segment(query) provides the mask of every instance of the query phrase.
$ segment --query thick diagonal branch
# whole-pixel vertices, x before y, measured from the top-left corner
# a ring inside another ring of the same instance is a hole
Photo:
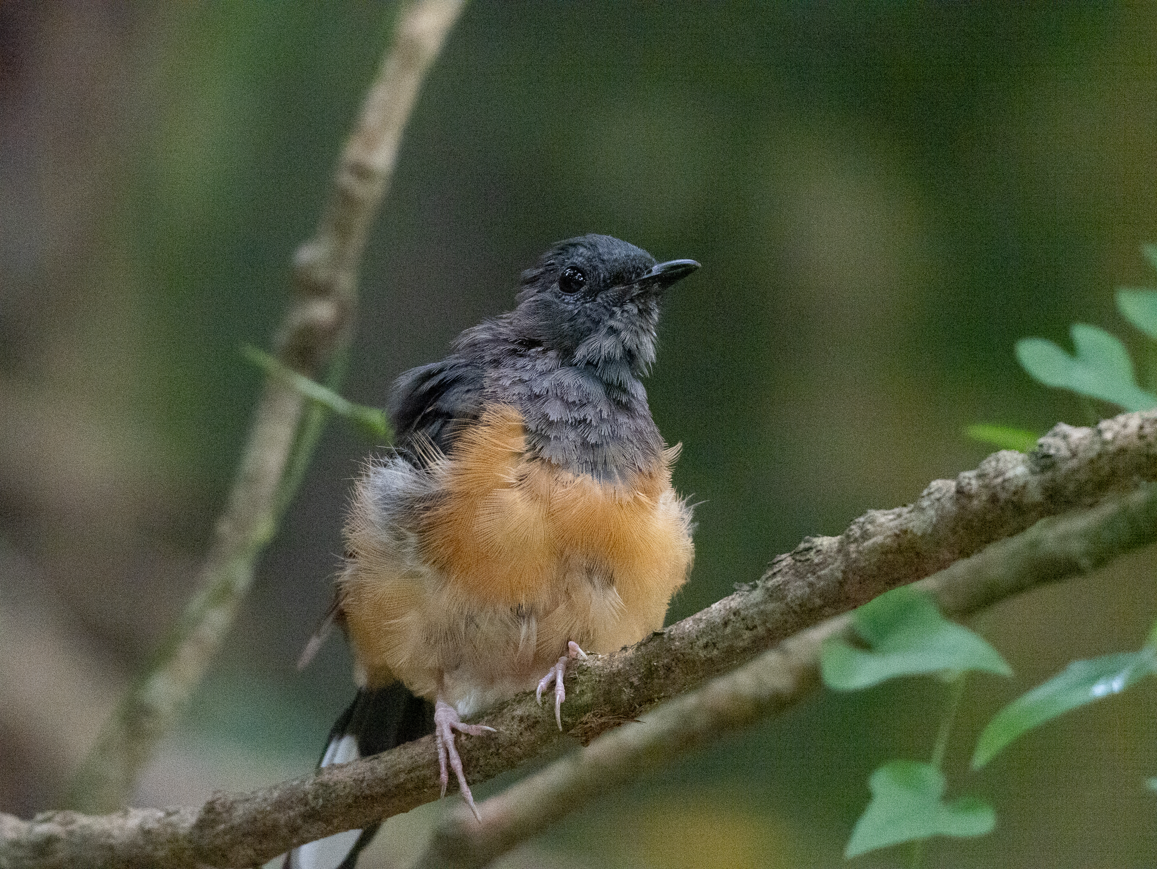
[[[571,733],[587,740],[748,661],[790,637],[891,588],[923,578],[998,541],[1015,536],[1042,519],[1093,506],[1119,496],[1146,492],[1157,477],[1157,411],[1123,415],[1087,430],[1058,425],[1031,454],[998,453],[954,481],[935,481],[913,506],[863,515],[838,537],[808,539],[789,554],[777,558],[763,579],[630,649],[576,665],[562,720]],[[386,753],[244,795],[217,795],[199,810],[137,811],[101,818],[51,812],[29,823],[0,817],[0,867],[147,865],[141,854],[152,854],[154,864],[243,866],[259,863],[295,845],[341,830],[364,826],[437,798],[434,752],[428,738]],[[473,780],[483,781],[549,749],[560,739],[550,711],[538,707],[527,693],[484,716],[499,732],[482,739],[463,740],[462,755]],[[1025,567],[1026,582],[1043,581],[1043,576]],[[994,586],[983,592],[990,602],[1001,594]],[[955,582],[948,582],[942,592],[948,602]],[[1145,536],[1126,537],[1130,548]]]
[[[570,813],[616,789],[730,733],[787,710],[819,686],[821,645],[832,636],[851,638],[851,613],[845,613],[798,633],[744,665],[711,680],[707,685],[665,703],[643,717],[639,726],[627,726],[605,733],[582,751],[572,753],[481,804],[482,824],[463,808],[450,813],[438,827],[427,850],[412,869],[479,869]],[[1110,498],[1093,508],[1043,520],[1017,536],[999,542],[915,584],[936,597],[944,613],[962,618],[1028,589],[1088,573],[1130,550],[1157,542],[1157,484],[1148,483],[1127,494]]]
[[[1039,520],[1089,506],[1157,479],[1157,411],[1121,415],[1091,428],[1055,427],[1030,454],[1001,451],[952,481],[934,481],[912,506],[864,514],[838,537],[808,538],[790,553],[776,558],[763,578],[706,609],[619,653],[576,663],[563,712],[564,728],[584,742],[750,659],[795,634],[900,585],[920,580],[998,541],[1021,533]],[[438,797],[432,747],[428,738],[344,768],[324,770],[306,779],[251,794],[252,808],[233,816],[237,800],[207,804],[199,822],[222,843],[247,834],[253,818],[263,816],[262,832],[271,839],[292,835],[294,843],[330,833],[331,800],[344,805],[343,824],[359,828]],[[543,725],[553,719],[524,694],[484,716],[499,732],[483,739],[463,740],[461,753],[472,780],[484,781],[544,752],[560,739],[556,729]]]

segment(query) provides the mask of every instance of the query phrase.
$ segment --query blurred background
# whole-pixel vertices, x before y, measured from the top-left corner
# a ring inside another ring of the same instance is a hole
[[[379,405],[402,370],[440,357],[458,331],[510,306],[519,274],[553,241],[592,230],[621,236],[662,258],[695,257],[704,267],[669,295],[649,398],[664,436],[684,444],[675,482],[698,506],[697,567],[670,614],[678,620],[728,593],[808,535],[838,533],[861,512],[910,503],[930,480],[973,468],[990,449],[962,436],[969,422],[1001,422],[1038,430],[1090,421],[1078,400],[1032,385],[1012,357],[1016,338],[1033,334],[1065,342],[1071,321],[1093,322],[1135,340],[1112,306],[1115,286],[1154,284],[1138,246],[1157,239],[1157,5],[708,3],[686,2],[481,3],[468,7],[423,90],[367,254],[348,397]],[[238,458],[261,378],[238,354],[243,342],[267,347],[286,300],[291,254],[313,232],[335,158],[388,38],[392,7],[370,2],[244,4],[6,1],[0,5],[0,810],[25,816],[52,806],[127,682],[147,661],[182,608]],[[1000,606],[977,623],[1014,665],[1015,679],[974,678],[948,756],[951,796],[974,792],[997,806],[998,830],[984,839],[929,844],[930,865],[1108,867],[1151,864],[1157,851],[1157,797],[1142,784],[1157,773],[1157,696],[1150,686],[1063,719],[1017,742],[980,775],[965,772],[978,729],[999,706],[1076,658],[1137,647],[1157,609],[1156,555],[1149,550],[1098,574]],[[792,712],[591,805],[507,859],[507,866],[834,866],[868,797],[867,774],[886,759],[929,757],[945,687],[925,680],[848,696],[818,694]],[[372,446],[333,422],[218,665],[141,783],[137,804],[195,804],[215,789],[245,790],[308,771],[352,690],[347,653],[335,640],[303,674],[294,661],[328,602],[349,483]],[[391,821],[365,866],[400,865],[443,809],[434,804]],[[862,857],[861,866],[897,866],[898,852]]]

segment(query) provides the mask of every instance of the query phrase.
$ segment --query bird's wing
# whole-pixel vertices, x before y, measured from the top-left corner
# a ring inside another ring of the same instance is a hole
[[[482,407],[483,372],[480,366],[457,357],[450,358],[406,371],[398,380],[388,408],[395,430],[395,451],[415,468],[426,468],[447,452],[464,429],[479,419]],[[334,625],[342,622],[342,590],[336,585],[333,601],[308,642],[298,662],[298,669],[303,668],[311,661],[326,639]]]
[[[410,370],[399,378],[388,409],[396,431],[396,448],[412,462],[420,466],[428,465],[432,455],[446,454],[463,430],[478,420],[482,413],[484,373],[480,365],[458,357],[450,358]]]

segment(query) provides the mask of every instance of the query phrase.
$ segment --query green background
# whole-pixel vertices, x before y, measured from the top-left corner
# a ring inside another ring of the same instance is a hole
[[[961,435],[969,422],[1001,422],[1037,429],[1090,422],[1078,400],[1034,386],[1014,363],[1013,341],[1028,334],[1066,342],[1069,322],[1095,322],[1137,343],[1112,306],[1115,286],[1153,283],[1138,247],[1157,238],[1157,5],[477,3],[468,7],[421,93],[366,260],[347,397],[379,405],[402,370],[440,357],[458,331],[510,306],[519,274],[554,240],[592,231],[618,235],[665,259],[695,257],[704,267],[669,294],[649,397],[664,436],[684,444],[675,483],[697,506],[696,570],[670,615],[680,619],[759,576],[769,560],[809,535],[838,533],[862,511],[910,503],[930,480],[973,468],[988,451]],[[48,806],[127,676],[144,663],[183,604],[237,459],[261,378],[239,355],[243,342],[267,347],[285,304],[292,253],[315,227],[333,164],[388,37],[391,8],[372,3],[36,4],[0,4],[0,607],[7,608],[8,712],[0,720],[0,809],[25,814]],[[1064,719],[1014,745],[980,775],[964,774],[976,732],[998,706],[1074,658],[1137,647],[1157,605],[1151,551],[1096,575],[1001,606],[978,624],[1014,666],[1016,679],[975,678],[949,759],[950,796],[975,792],[997,805],[998,829],[986,839],[929,846],[930,866],[1130,866],[1151,862],[1157,852],[1157,800],[1143,780],[1157,773],[1157,701],[1150,687]],[[583,809],[511,863],[569,866],[829,866],[837,863],[876,766],[892,757],[928,758],[944,688],[931,680],[846,696],[816,695],[793,712]],[[217,668],[144,780],[138,803],[196,803],[215,789],[247,789],[308,770],[351,690],[347,654],[336,641],[301,675],[293,662],[327,603],[349,483],[370,448],[339,424],[331,425]],[[391,822],[380,860],[412,852],[438,805]],[[37,725],[45,703],[82,722],[62,736]],[[41,680],[44,703],[18,703],[20,679]],[[860,866],[896,865],[896,853],[862,857]],[[58,656],[74,666],[53,680]]]

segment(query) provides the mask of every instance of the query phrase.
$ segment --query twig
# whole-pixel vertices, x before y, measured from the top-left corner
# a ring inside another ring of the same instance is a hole
[[[640,726],[627,726],[605,734],[582,751],[573,753],[481,804],[482,825],[463,807],[450,812],[436,829],[429,847],[412,869],[479,869],[585,804],[724,735],[780,713],[804,698],[819,684],[819,652],[826,639],[851,633],[851,614],[843,614],[803,632],[696,691],[673,700],[643,717]],[[1123,553],[1157,541],[1157,485],[1148,484],[1131,494],[1114,498],[1090,510],[1044,520],[1018,536],[995,544],[917,584],[934,595],[947,615],[963,617],[1036,586],[1063,580],[1097,569]]]
[[[256,559],[273,534],[287,498],[286,471],[295,466],[294,450],[302,447],[301,429],[306,399],[281,378],[268,376],[226,509],[216,525],[215,536],[198,578],[198,591],[163,650],[129,692],[105,728],[73,784],[70,803],[88,811],[108,811],[126,803],[138,773],[151,756],[158,741],[182,711],[230,629],[239,604],[251,584]],[[464,0],[420,0],[402,8],[391,46],[338,163],[331,194],[314,238],[299,249],[295,258],[293,298],[276,340],[278,361],[290,368],[313,378],[347,344],[356,295],[358,269],[367,232],[391,176],[402,132],[425,74],[462,7]]]
[[[954,481],[934,481],[914,506],[865,514],[838,537],[810,539],[775,561],[764,579],[628,650],[576,665],[563,718],[571,733],[588,739],[631,719],[676,693],[683,693],[779,644],[791,636],[895,586],[921,579],[957,560],[951,571],[970,571],[966,557],[997,541],[1019,534],[1039,520],[1149,489],[1157,477],[1157,411],[1122,415],[1088,430],[1057,426],[1032,454],[998,453]],[[433,748],[428,738],[379,755],[243,795],[215,795],[202,809],[175,809],[165,813],[137,810],[101,819],[49,812],[28,823],[0,816],[0,869],[65,865],[83,866],[144,865],[150,861],[126,862],[110,842],[121,842],[129,855],[148,855],[153,864],[243,866],[257,864],[295,845],[345,829],[362,827],[438,797]],[[560,740],[551,711],[539,707],[527,692],[484,716],[500,732],[464,742],[460,748],[472,779],[480,782],[547,750]],[[735,680],[753,679],[752,696],[768,695],[768,707],[759,712],[749,700],[728,700],[713,684],[696,716],[707,715],[716,703],[738,722],[772,708],[814,683],[798,649],[816,637],[808,633],[769,653],[774,663],[744,668]],[[971,583],[942,573],[942,600],[949,611],[961,614],[1049,578],[1042,565],[1062,563],[1060,541],[1029,536],[1015,580],[1006,590],[987,573]],[[1115,535],[1135,547],[1157,525],[1151,517],[1123,521],[1106,502],[1105,515],[1093,510],[1109,529],[1122,520],[1131,532]],[[1096,549],[1065,555],[1082,569],[1097,562]],[[651,728],[625,728],[628,742]],[[955,599],[957,584],[972,589]],[[695,746],[693,731],[682,737]]]

